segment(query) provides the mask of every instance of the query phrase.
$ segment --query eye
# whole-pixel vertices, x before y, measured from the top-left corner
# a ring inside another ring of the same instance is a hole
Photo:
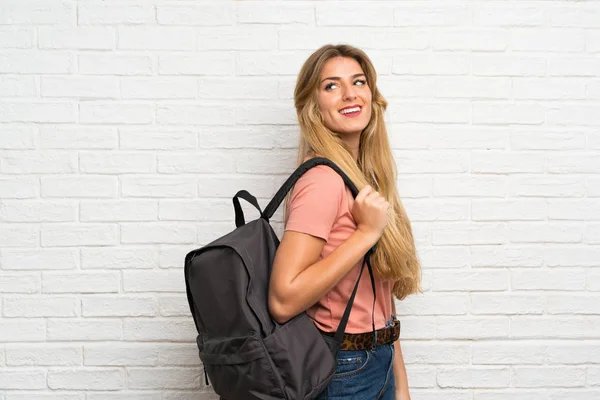
[[[364,86],[366,83],[366,81],[361,79],[359,79],[355,81],[354,84],[360,83],[359,87],[360,86]],[[337,85],[337,84],[332,82],[332,83],[327,84],[324,89],[328,91],[329,90],[330,90],[332,85]]]

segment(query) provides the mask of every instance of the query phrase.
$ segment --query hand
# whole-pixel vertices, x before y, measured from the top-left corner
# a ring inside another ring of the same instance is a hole
[[[371,186],[367,185],[359,192],[354,202],[351,212],[357,224],[357,228],[367,234],[374,238],[374,244],[381,237],[388,221],[388,210],[390,205],[382,195],[375,191]]]

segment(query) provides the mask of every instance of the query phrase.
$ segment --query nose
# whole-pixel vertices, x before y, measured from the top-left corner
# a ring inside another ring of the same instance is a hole
[[[354,86],[352,85],[346,85],[344,86],[343,95],[343,100],[352,100],[356,98],[356,96],[354,90]]]

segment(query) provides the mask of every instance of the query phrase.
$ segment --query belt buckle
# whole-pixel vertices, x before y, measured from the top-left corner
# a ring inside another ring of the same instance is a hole
[[[376,329],[374,332],[372,345],[372,349],[373,351],[376,347],[377,343],[378,333]]]

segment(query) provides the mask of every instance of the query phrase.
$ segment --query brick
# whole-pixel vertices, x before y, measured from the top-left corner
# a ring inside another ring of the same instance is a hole
[[[234,50],[273,50],[277,49],[277,41],[282,32],[277,32],[276,27],[264,25],[241,25],[232,27],[221,27],[199,28],[197,31],[197,50],[203,51],[219,51],[223,49]]]
[[[523,366],[516,366],[514,369],[514,383],[515,387],[538,388],[571,387],[582,387],[586,386],[586,367],[542,366],[529,367]]]
[[[109,297],[105,296],[95,296],[82,299],[82,317],[134,317],[147,316],[149,317],[157,315],[157,304],[153,297],[149,297],[113,296]]]
[[[316,4],[316,26],[337,26],[346,27],[350,24],[352,26],[384,27],[394,26],[394,7],[384,4],[377,7],[365,7],[361,4],[349,3],[342,3],[340,4]]]
[[[187,173],[197,173],[206,174],[222,172],[223,173],[232,173],[236,171],[236,160],[233,155],[223,152],[217,152],[200,151],[192,153],[173,153],[158,156],[158,172],[171,174],[176,173],[182,174]]]
[[[232,75],[235,70],[235,58],[233,54],[215,51],[213,52],[202,52],[197,55],[190,55],[186,54],[176,55],[159,55],[158,60],[158,70],[161,75],[196,75],[225,76]]]
[[[507,242],[508,238],[508,230],[506,226],[502,224],[490,223],[479,223],[475,224],[459,223],[438,224],[433,230],[432,235],[432,243],[435,245],[479,245],[502,244]]]
[[[34,247],[39,245],[40,241],[40,230],[39,226],[32,224],[3,224],[3,228],[0,232],[0,248],[9,247]]]
[[[116,34],[113,28],[97,27],[59,28],[50,28],[40,27],[38,30],[38,46],[42,49],[57,49],[80,50],[111,50],[115,48]]]
[[[402,343],[402,348],[403,358],[406,364],[422,364],[426,365],[445,364],[465,364],[470,362],[471,354],[471,345],[469,344],[448,342],[446,343],[433,342],[429,343],[414,342]]]
[[[196,79],[191,77],[158,77],[148,78],[126,77],[120,79],[121,95],[123,99],[192,99],[197,97],[198,92]]]
[[[579,295],[575,296],[571,295],[547,295],[547,309],[549,314],[560,314],[579,315],[577,314],[589,315],[600,314],[600,296],[588,295]]]
[[[101,4],[88,3],[84,2],[78,5],[78,25],[82,26],[87,25],[127,25],[150,24],[155,23],[155,11],[152,4],[121,4],[117,2],[104,2]]]
[[[18,1],[7,1],[0,5],[0,25],[63,25],[68,24],[74,19],[76,12],[75,5],[69,2],[63,1],[54,1],[50,2],[44,1],[29,1],[24,4]]]
[[[185,284],[183,274],[181,270],[170,269],[168,270],[153,270],[152,272],[144,271],[123,271],[123,284],[124,292],[181,292],[185,290]]]
[[[0,203],[0,220],[10,222],[74,222],[77,209],[76,203],[69,201],[26,200],[7,200]]]
[[[427,4],[411,5],[406,5],[402,4],[394,7],[394,25],[404,27],[432,27],[469,25],[470,21],[470,12],[469,7],[462,5],[450,5],[442,4],[431,6]]]
[[[498,124],[502,125],[509,124],[515,124],[534,125],[543,123],[545,119],[545,110],[541,105],[533,104],[515,104],[493,103],[473,103],[473,124]]]
[[[496,338],[507,338],[509,334],[509,319],[506,317],[477,318],[469,317],[437,317],[436,324],[436,338],[441,339],[473,339]]]
[[[522,130],[518,129],[510,133],[510,139],[511,147],[516,150],[575,150],[584,149],[586,140],[584,132],[575,132],[571,130],[566,131],[554,130],[549,130],[545,128],[539,131],[532,129]]]
[[[198,125],[232,125],[236,122],[235,113],[235,108],[232,106],[210,106],[187,104],[159,104],[156,110],[156,120],[158,124],[175,124]]]
[[[492,294],[474,293],[471,298],[472,304],[471,310],[474,315],[499,315],[522,314],[543,314],[545,310],[546,304],[544,297],[539,295],[527,295],[501,294]]]
[[[542,266],[544,257],[542,248],[538,247],[509,245],[504,245],[500,246],[471,246],[470,250],[471,256],[471,263],[472,267],[538,267]]]
[[[402,151],[394,150],[393,155],[400,161],[397,163],[398,169],[405,173],[460,173],[469,171],[469,163],[466,154],[455,150],[451,152],[445,151],[434,151],[430,150],[421,152],[413,150],[409,151]]]
[[[171,223],[167,222],[163,223],[125,223],[121,224],[121,243],[126,244],[148,244],[152,243],[159,244],[173,244],[192,243],[196,241],[197,230],[196,226],[190,223]]]
[[[576,100],[585,98],[586,88],[586,81],[580,78],[512,78],[512,94],[514,98],[519,100],[523,99],[544,100],[554,99],[559,100]]]
[[[600,249],[593,246],[570,246],[566,247],[562,246],[552,246],[544,249],[544,257],[546,262],[546,266],[553,267],[595,267],[599,265],[598,260],[600,260]]]
[[[471,106],[463,102],[443,103],[439,102],[421,103],[410,102],[406,104],[405,102],[393,104],[399,110],[391,116],[391,123],[465,123],[469,122],[471,113]]]
[[[468,311],[470,302],[468,296],[462,295],[432,293],[420,299],[412,298],[408,298],[402,301],[401,305],[396,307],[398,315],[465,315]]]
[[[0,123],[5,122],[25,122],[30,123],[34,122],[45,123],[72,123],[77,121],[77,110],[75,104],[64,102],[53,102],[47,101],[42,103],[30,101],[26,102],[10,102],[2,101],[0,104]]]
[[[470,256],[468,248],[460,246],[446,246],[442,249],[434,247],[426,247],[422,246],[419,250],[419,258],[423,266],[429,266],[429,268],[456,268],[467,267],[469,264]]]
[[[569,177],[553,177],[540,176],[538,177],[511,177],[509,188],[509,195],[515,197],[547,197],[551,198],[562,197],[583,197],[585,192],[584,183],[581,179]]]
[[[556,290],[573,291],[584,290],[586,280],[585,271],[578,269],[576,270],[572,268],[559,270],[542,268],[538,269],[518,270],[511,271],[511,289],[516,291],[523,290]]]
[[[407,212],[411,217],[411,221],[453,221],[468,220],[470,219],[469,214],[470,205],[465,200],[453,200],[441,202],[436,200],[430,201],[409,201],[403,201],[403,204]]]
[[[117,197],[118,189],[118,178],[116,177],[87,175],[83,177],[71,176],[49,176],[41,178],[42,195],[45,197],[70,198],[84,198],[88,197],[97,198],[112,198]]]
[[[161,316],[168,316],[166,317],[175,316],[187,316],[190,314],[190,310],[189,305],[186,299],[181,296],[159,296],[158,301],[159,311]]]
[[[39,274],[5,273],[0,273],[0,293],[26,293],[30,294],[39,292],[40,286]]]
[[[0,75],[0,92],[3,97],[9,97],[13,98],[17,97],[37,97],[38,91],[34,76],[20,75]],[[2,138],[2,140],[6,140],[6,138]],[[1,31],[0,36],[1,38],[2,32]]]
[[[508,272],[503,270],[466,270],[462,269],[456,270],[448,269],[434,270],[434,277],[433,290],[436,291],[501,291],[508,290]]]
[[[41,242],[43,247],[51,247],[60,246],[64,247],[79,246],[91,246],[114,245],[118,242],[118,226],[115,224],[94,224],[87,223],[83,224],[47,224],[41,227]]]
[[[122,200],[102,201],[81,201],[80,206],[80,220],[83,222],[109,222],[132,221],[156,221],[158,216],[158,205],[156,201],[152,200]]]
[[[260,99],[267,100],[277,98],[280,90],[277,80],[269,78],[247,77],[224,78],[219,77],[215,78],[200,78],[198,86],[198,94],[201,99]],[[260,74],[253,66],[248,67],[244,66],[240,67],[238,63],[238,69],[246,68],[243,75],[254,72]],[[271,63],[269,67],[274,67]],[[260,142],[255,144],[260,146]],[[278,61],[282,63],[283,59]]]
[[[124,339],[130,341],[143,342],[166,341],[177,342],[193,340],[198,335],[193,321],[190,317],[185,319],[172,317],[161,319],[155,318],[151,319],[145,318],[128,318],[123,320],[124,324]]]
[[[46,371],[41,369],[8,369],[3,369],[1,376],[0,377],[0,389],[7,390],[14,389],[18,390],[29,389],[46,389]]]
[[[27,317],[31,318],[44,317],[72,317],[80,315],[79,306],[79,301],[73,297],[43,297],[39,296],[31,297],[4,297],[3,315],[7,317]]]
[[[563,342],[554,344],[550,346],[546,346],[545,351],[547,362],[551,364],[596,364],[600,353],[600,348],[596,342],[589,341],[580,343],[574,342]]]
[[[544,25],[545,21],[545,9],[533,7],[529,5],[513,4],[506,5],[502,4],[494,4],[478,3],[473,8],[473,24],[477,26],[490,27],[513,27],[511,26],[521,27],[526,26],[530,27]]]
[[[201,362],[196,353],[195,343],[187,343],[177,344],[171,343],[169,344],[158,346],[159,353],[158,358],[158,364],[162,366],[200,366]]]
[[[510,387],[511,379],[511,369],[506,367],[476,367],[439,367],[437,373],[437,381],[439,386],[443,388],[451,387],[456,388],[497,388]]]
[[[471,154],[471,171],[475,173],[498,173],[502,174],[515,173],[543,173],[545,169],[546,156],[542,154],[531,152],[520,152],[512,151],[508,152],[500,151],[473,151]]]
[[[199,4],[178,5],[168,4],[158,4],[156,7],[157,20],[160,25],[174,25],[197,26],[225,26],[234,24],[236,6],[232,4],[220,4],[203,3]],[[278,21],[279,24],[284,21]]]
[[[88,318],[84,319],[58,318],[56,319],[47,319],[47,341],[80,341],[121,340],[123,336],[123,320],[119,319],[107,319],[109,318],[95,319]]]
[[[40,188],[39,179],[25,176],[12,177],[4,176],[0,176],[0,198],[5,199],[27,199],[34,198],[39,196]]]
[[[583,52],[585,44],[585,38],[583,30],[565,28],[561,29],[551,28],[512,28],[509,33],[510,37],[509,41],[511,48],[515,51],[542,52]]]
[[[568,56],[559,56],[549,57],[548,62],[548,74],[551,76],[583,76],[581,77],[590,76],[600,76],[600,59],[584,55],[580,56],[573,54]]]
[[[123,76],[138,75],[151,75],[154,71],[153,58],[147,55],[113,54],[82,54],[78,55],[78,61],[79,73],[87,75],[119,75]]]
[[[52,98],[53,97],[80,98],[117,98],[119,95],[119,81],[114,77],[69,77],[49,76],[41,78],[41,89],[42,97]]]
[[[597,22],[600,18],[600,9],[597,4],[589,3],[590,4],[583,3],[585,4],[573,4],[550,7],[546,10],[548,25],[555,27],[598,28]]]
[[[569,173],[573,174],[590,173],[595,173],[600,167],[600,163],[594,155],[590,153],[581,153],[570,155],[571,154],[559,155],[549,155],[547,158],[547,164],[548,172],[553,173]]]
[[[472,363],[480,365],[503,365],[510,364],[514,365],[527,364],[544,364],[546,351],[549,346],[543,344],[514,341],[510,343],[492,342],[473,343],[472,350]]]
[[[0,342],[35,342],[44,341],[46,338],[46,321],[42,318],[11,318],[7,319],[0,319]]]
[[[441,78],[434,78],[433,80],[435,97],[442,98],[466,98],[471,99],[475,98],[486,99],[509,99],[511,90],[511,82],[508,78],[490,77],[464,77],[448,76]]]
[[[104,127],[84,126],[80,125],[74,126],[64,126],[57,125],[53,126],[44,126],[40,128],[39,141],[41,149],[114,149],[118,147],[118,133],[116,128],[110,127]]]
[[[198,368],[154,368],[150,369],[140,368],[128,368],[127,372],[128,376],[128,387],[134,389],[200,389],[200,382],[198,378],[201,374],[202,369]]]
[[[2,125],[1,127],[3,134],[0,138],[0,149],[20,150],[31,149],[35,149],[36,145],[36,132],[34,128],[21,125]],[[0,82],[2,79],[0,76]]]
[[[431,40],[434,51],[469,51],[503,52],[507,49],[509,41],[509,36],[507,31],[502,29],[491,29],[488,27],[481,29],[474,27],[472,28],[455,30],[447,31],[449,30],[439,31],[434,31]]]
[[[42,293],[118,293],[120,288],[120,275],[116,272],[82,272],[72,273],[42,272]]]
[[[471,219],[474,221],[494,221],[529,220],[545,220],[548,212],[545,201],[530,199],[504,200],[486,199],[474,199],[471,204]]]
[[[159,347],[155,344],[121,343],[101,344],[89,343],[83,345],[84,357],[84,365],[89,366],[153,366],[157,365],[159,353]]]
[[[512,243],[569,243],[580,242],[583,237],[583,227],[574,224],[564,223],[552,223],[538,222],[520,223],[516,222],[511,224],[510,223],[508,237]]]
[[[119,140],[120,148],[124,149],[141,150],[165,150],[196,149],[198,141],[198,135],[195,129],[182,127],[182,128],[171,127],[149,128],[124,127],[119,129]]]
[[[79,171],[86,173],[113,174],[132,173],[152,173],[156,171],[156,166],[155,155],[143,152],[117,152],[89,151],[89,152],[79,152]]]
[[[65,270],[74,269],[79,266],[79,253],[77,249],[39,249],[17,250],[9,250],[3,249],[1,253],[2,268],[8,270]]]
[[[59,389],[66,390],[118,390],[124,387],[123,370],[115,368],[88,368],[84,369],[76,368],[69,368],[67,369],[50,369],[48,372],[48,388],[55,390]]]
[[[120,50],[166,50],[170,51],[177,50],[186,51],[184,50],[193,51],[196,47],[196,33],[192,28],[169,27],[148,27],[120,26],[118,29],[118,41],[117,48]]]
[[[312,4],[305,4],[267,3],[263,4],[259,3],[254,3],[248,4],[242,3],[238,3],[235,8],[236,14],[236,20],[238,23],[251,24],[301,24],[305,25],[314,24],[315,20],[315,11]],[[319,12],[324,9],[317,7],[317,21],[319,21]],[[222,17],[216,21],[226,22]]]
[[[154,118],[154,108],[152,104],[111,103],[96,102],[92,103],[80,103],[80,123],[96,123],[133,124],[149,124],[153,122]]]
[[[156,249],[145,247],[139,247],[121,246],[117,248],[85,248],[81,250],[82,259],[81,264],[82,269],[122,269],[126,270],[133,269],[150,269],[158,266],[158,253]]]
[[[33,51],[21,51],[3,52],[0,56],[0,73],[31,74],[54,74],[71,73],[74,69],[74,58],[71,54],[56,52],[31,50]]]
[[[6,348],[6,355],[7,365],[14,366],[70,366],[82,364],[82,347],[77,345],[51,344],[45,343],[43,344],[31,344],[27,345],[19,344],[9,344]]]

